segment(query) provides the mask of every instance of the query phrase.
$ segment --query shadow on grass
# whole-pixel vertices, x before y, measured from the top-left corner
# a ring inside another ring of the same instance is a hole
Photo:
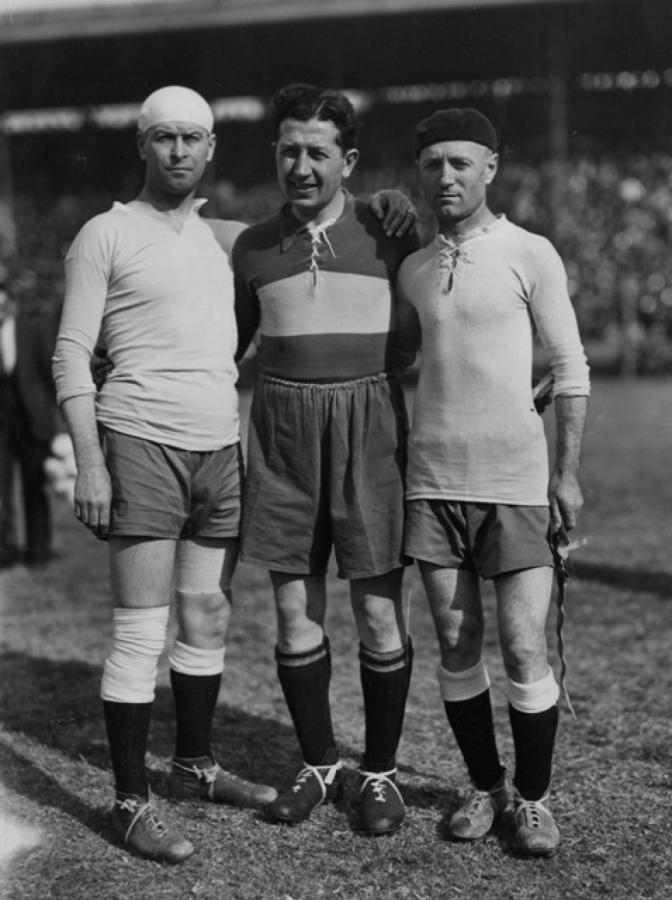
[[[114,844],[117,840],[110,823],[109,808],[89,806],[73,792],[65,789],[57,780],[25,756],[0,742],[0,769],[8,780],[7,785],[15,792],[42,806],[48,806],[76,819],[84,826],[93,832],[101,835]]]
[[[0,659],[0,705],[4,727],[14,732],[22,733],[74,761],[82,761],[104,771],[111,770],[100,697],[100,668],[80,661],[60,662],[16,652],[7,652]],[[216,709],[212,733],[213,748],[221,765],[241,777],[277,785],[288,784],[301,764],[301,758],[293,728],[284,722],[250,713],[240,707],[220,702]],[[152,713],[148,750],[152,757],[168,760],[173,752],[175,719],[171,688],[159,686],[157,690]],[[400,779],[403,786],[404,774],[427,779],[428,786],[403,788],[410,806],[436,807],[447,798],[445,792],[431,787],[436,774],[416,771],[415,767],[400,765]],[[167,795],[166,768],[150,764],[148,774],[153,790],[160,795]],[[339,743],[340,754],[347,760],[358,760],[362,749]]]
[[[580,580],[593,581],[628,590],[640,592],[653,593],[666,598],[672,598],[672,573],[660,572],[642,571],[598,563],[577,561],[572,561],[571,574]]]
[[[9,651],[0,658],[0,705],[3,725],[9,730],[23,734],[75,761],[81,761],[105,771],[111,769],[100,697],[100,669],[79,661],[60,662]],[[220,703],[217,707],[213,727],[213,746],[222,765],[244,778],[261,779],[275,783],[289,778],[297,763],[297,749],[293,729],[276,720],[251,714],[240,708]],[[169,687],[158,687],[153,707],[148,749],[151,756],[168,759],[173,753],[175,720],[172,693]],[[165,772],[150,765],[149,779],[157,793],[165,794]]]
[[[434,784],[426,784],[415,786],[404,784],[403,777],[404,768],[400,766],[400,789],[407,806],[420,809],[442,810],[446,805],[452,809],[457,807],[461,795],[459,791],[454,788],[448,788]]]

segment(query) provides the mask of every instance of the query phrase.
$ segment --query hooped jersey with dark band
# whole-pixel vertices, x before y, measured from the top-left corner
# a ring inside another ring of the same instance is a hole
[[[267,374],[296,381],[333,382],[354,379],[391,370],[408,362],[404,356],[403,337],[396,334],[393,287],[397,271],[404,258],[419,246],[415,234],[401,238],[387,237],[369,205],[346,193],[343,212],[336,220],[317,229],[301,225],[286,205],[273,217],[242,232],[233,249],[236,296],[236,314],[239,332],[238,357],[244,353],[258,328],[260,369]]]

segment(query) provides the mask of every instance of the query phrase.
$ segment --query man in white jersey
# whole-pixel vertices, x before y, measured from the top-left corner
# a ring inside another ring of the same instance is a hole
[[[417,559],[435,623],[441,655],[438,678],[446,713],[469,772],[474,791],[450,819],[449,832],[455,839],[476,840],[485,835],[510,798],[495,739],[487,670],[482,660],[483,617],[478,578],[494,579],[500,641],[507,678],[510,719],[515,750],[514,809],[517,844],[522,853],[546,857],[556,852],[560,836],[549,808],[551,769],[558,714],[558,687],[548,662],[545,631],[554,575],[549,536],[572,529],[583,502],[577,474],[589,391],[588,369],[569,296],[563,264],[550,242],[489,211],[486,193],[497,171],[497,135],[489,120],[474,109],[439,110],[416,126],[416,151],[423,192],[438,221],[438,235],[430,245],[407,258],[400,269],[400,326],[417,333],[422,352],[408,456],[406,553]],[[554,468],[549,480],[545,433],[531,394],[532,340],[535,330],[550,355],[558,436]]]
[[[178,633],[170,654],[170,677],[175,700],[177,732],[171,779],[172,795],[258,808],[276,798],[275,789],[247,782],[219,767],[210,750],[210,730],[224,666],[224,639],[231,610],[230,584],[238,549],[241,462],[234,354],[237,342],[229,251],[242,226],[232,222],[209,222],[199,217],[195,191],[215,146],[212,111],[201,95],[180,86],[156,90],[143,104],[138,122],[138,147],[146,168],[144,185],[137,199],[89,220],[73,242],[66,259],[66,297],[53,366],[59,399],[72,436],[78,468],[74,513],[96,536],[108,538],[114,611],[113,647],[104,667],[101,693],[115,779],[114,826],[130,849],[145,857],[172,863],[186,859],[194,850],[187,838],[162,826],[153,811],[145,771],[145,754],[158,660],[164,645],[174,578]],[[97,396],[88,365],[100,331],[113,367]]]

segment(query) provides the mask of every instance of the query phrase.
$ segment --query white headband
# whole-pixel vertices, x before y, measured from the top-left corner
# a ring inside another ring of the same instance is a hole
[[[191,89],[179,86],[168,86],[157,90],[148,96],[142,105],[138,120],[138,131],[143,133],[157,124],[174,121],[191,123],[202,127],[210,134],[213,128],[214,120],[211,108],[201,95]]]

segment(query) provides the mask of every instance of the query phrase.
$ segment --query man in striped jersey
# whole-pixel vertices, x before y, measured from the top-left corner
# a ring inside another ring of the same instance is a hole
[[[347,96],[307,85],[289,85],[273,98],[277,140],[275,151],[278,180],[287,201],[278,214],[241,234],[233,253],[240,355],[258,329],[260,374],[251,414],[241,551],[241,558],[269,569],[279,618],[276,657],[279,677],[305,762],[291,787],[267,808],[270,819],[295,824],[339,793],[339,762],[328,697],[331,668],[330,644],[324,632],[327,564],[333,547],[339,576],[350,581],[351,602],[360,638],[359,656],[366,729],[361,791],[361,830],[372,835],[396,832],[405,815],[396,781],[396,758],[410,676],[412,649],[405,629],[401,598],[404,464],[407,423],[402,391],[393,373],[405,356],[396,336],[393,284],[400,263],[417,245],[416,238],[389,239],[369,207],[342,189],[357,162],[355,113]]]

